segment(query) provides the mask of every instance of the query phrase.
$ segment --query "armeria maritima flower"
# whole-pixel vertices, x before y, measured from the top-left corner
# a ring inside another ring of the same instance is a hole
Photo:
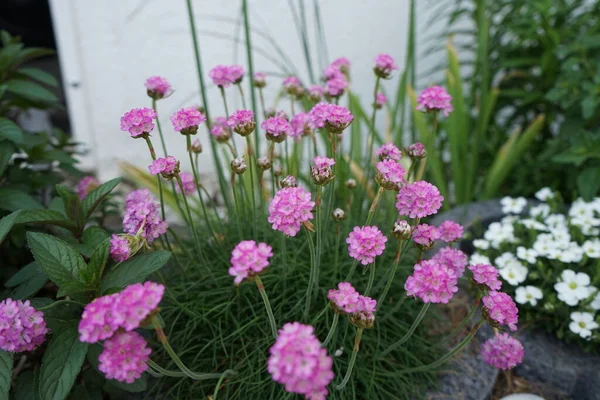
[[[468,259],[467,255],[463,252],[459,250],[448,247],[443,247],[432,257],[432,261],[433,260],[452,269],[455,273],[457,277],[461,277],[468,263]]]
[[[254,76],[254,86],[256,86],[258,88],[264,88],[266,85],[267,84],[266,79],[266,74],[262,72],[255,72],[253,78]]]
[[[326,116],[325,117],[324,126],[330,133],[337,134],[341,133],[347,127],[352,123],[354,117],[350,111],[345,107],[334,104],[330,104],[328,107]]]
[[[108,379],[114,379],[121,382],[125,382],[130,384],[141,377],[143,373],[148,367],[147,362],[152,351],[151,350],[142,336],[136,332],[119,332],[103,343],[103,350],[98,358],[99,362],[98,369],[103,372]]]
[[[380,109],[386,104],[388,100],[386,96],[382,93],[377,93],[376,98],[374,105],[375,108]]]
[[[225,142],[229,140],[231,136],[231,128],[228,120],[224,117],[216,117],[213,122],[212,126],[210,129],[210,134],[214,137],[216,141],[221,142]]]
[[[196,191],[196,186],[194,176],[192,173],[188,172],[182,172],[181,171],[180,176],[183,186],[185,195],[192,195],[197,192]],[[181,194],[181,189],[178,184],[177,186],[176,184],[176,191]]]
[[[502,287],[502,282],[498,279],[499,275],[497,268],[491,265],[485,264],[477,264],[475,265],[471,265],[467,268],[472,271],[473,276],[473,280],[480,285],[484,285],[493,290],[498,290]]]
[[[153,109],[144,107],[145,108],[139,108],[133,109],[127,112],[121,117],[120,124],[120,130],[129,132],[131,137],[138,138],[148,134],[154,129],[154,119],[156,118],[156,114]]]
[[[348,82],[341,73],[340,76],[330,79],[326,82],[326,86],[327,94],[332,97],[340,97],[344,92],[348,86]]]
[[[385,159],[382,161],[378,162],[376,166],[377,172],[375,179],[379,185],[388,190],[399,190],[405,183],[404,177],[406,173],[405,169],[397,162],[391,159]]]
[[[393,71],[398,69],[398,67],[393,59],[390,55],[386,54],[379,54],[375,59],[374,71],[376,75],[384,79],[388,79]]]
[[[494,337],[486,341],[481,347],[481,357],[487,364],[503,370],[507,370],[512,368],[521,363],[524,357],[524,349],[521,343],[516,339],[510,336],[506,333],[499,333]]]
[[[290,122],[291,129],[288,133],[289,136],[298,139],[304,135],[310,134],[311,130],[309,126],[309,118],[307,113],[296,113],[292,118]]]
[[[356,312],[358,309],[358,304],[360,295],[352,285],[350,282],[340,282],[338,285],[338,289],[330,289],[327,296],[330,301],[333,308],[338,312],[348,313],[348,314]]]
[[[92,176],[86,176],[80,180],[77,186],[77,193],[80,200],[83,200],[87,195],[90,192],[97,188],[100,184],[96,178]]]
[[[145,85],[147,92],[148,96],[156,100],[168,97],[174,92],[170,84],[165,77],[157,76],[152,76],[146,79]]]
[[[322,86],[318,85],[313,85],[308,88],[308,96],[310,100],[314,102],[318,102],[321,101],[325,93],[325,89]]]
[[[413,229],[412,236],[413,240],[416,244],[426,248],[432,247],[435,241],[440,239],[440,234],[437,228],[433,226],[426,224],[420,224]]]
[[[261,123],[261,128],[265,131],[265,135],[268,140],[279,143],[285,140],[286,136],[293,130],[288,120],[278,117],[272,117],[267,119]]]
[[[257,243],[251,239],[239,242],[232,251],[231,260],[231,266],[228,273],[235,278],[234,282],[237,286],[244,280],[260,273],[269,266],[269,258],[273,256],[272,248],[265,243]]]
[[[284,77],[283,84],[282,82],[284,88],[288,94],[292,95],[296,95],[302,88],[300,80],[297,77],[293,76],[289,76],[285,78]]]
[[[126,197],[123,221],[123,231],[134,236],[141,230],[141,236],[149,243],[167,231],[168,226],[167,222],[160,219],[160,205],[148,189],[140,189],[130,192]]]
[[[287,392],[304,395],[308,399],[325,399],[328,393],[327,386],[335,376],[332,370],[333,362],[326,349],[322,348],[318,339],[315,335],[313,327],[296,322],[286,323],[280,331],[274,345],[269,350],[270,355],[266,366],[274,381],[284,385]]]
[[[506,325],[513,331],[517,330],[518,316],[518,309],[512,298],[506,293],[495,291],[490,291],[486,297],[485,295],[482,299],[485,309],[483,315],[490,318],[487,319],[493,326]]]
[[[316,156],[313,161],[313,165],[311,168],[311,174],[313,182],[318,185],[325,185],[335,178],[332,167],[336,164],[334,159],[322,156]]]
[[[241,81],[244,72],[242,68],[238,66],[217,65],[209,71],[209,76],[212,80],[214,84],[222,88],[226,88],[239,81]]]
[[[419,181],[403,186],[400,190],[397,196],[396,206],[400,214],[412,218],[422,218],[431,215],[436,214],[440,208],[444,199],[437,188],[433,185],[425,181]]]
[[[457,285],[457,277],[454,271],[446,266],[441,264],[434,260],[424,260],[415,265],[413,274],[406,279],[405,288],[408,296],[415,296],[420,298],[427,303],[448,303],[449,301],[458,290]]]
[[[110,240],[110,252],[111,256],[115,262],[121,262],[125,261],[131,257],[131,251],[130,247],[129,242],[125,236],[113,234]]]
[[[150,315],[155,310],[162,299],[165,289],[164,285],[148,281],[143,283],[136,283],[128,286],[118,294],[118,298],[119,308],[124,318],[121,327],[128,331],[130,331],[138,328],[144,319]]]
[[[19,352],[32,351],[45,341],[45,336],[48,331],[43,313],[37,310],[31,306],[29,300],[23,301],[9,298],[0,302],[0,349],[7,352]]]
[[[268,222],[272,224],[273,229],[280,231],[289,236],[295,236],[300,229],[302,224],[313,218],[312,210],[315,204],[311,199],[311,194],[300,187],[288,187],[280,190],[276,193],[269,206],[269,213]]]
[[[230,127],[237,133],[242,136],[247,136],[253,132],[256,124],[254,118],[254,113],[250,110],[240,109],[242,110],[237,110],[233,113],[232,113],[227,122]]]
[[[206,117],[201,112],[194,108],[182,108],[176,112],[170,117],[174,130],[181,133],[185,135],[190,134],[196,134],[199,126],[202,122],[206,121]]]
[[[445,89],[439,86],[435,86],[424,89],[417,98],[417,105],[416,109],[420,111],[430,112],[431,111],[441,111],[447,117],[453,110],[451,103],[452,98],[450,94],[447,93]]]
[[[176,158],[172,156],[168,156],[163,158],[158,158],[152,162],[152,163],[148,168],[150,173],[153,175],[161,174],[165,179],[171,179],[180,173],[180,169],[179,167],[180,163]]]
[[[410,145],[408,149],[408,154],[411,159],[421,159],[427,156],[427,153],[425,147],[422,143],[418,142],[415,143]]]
[[[386,143],[379,148],[376,152],[376,154],[381,161],[388,159],[398,161],[401,159],[402,155],[401,151],[392,143]]]
[[[464,230],[463,226],[453,221],[447,220],[439,225],[438,229],[440,233],[440,239],[445,242],[450,243],[459,240],[464,235]]]
[[[379,229],[377,226],[367,226],[361,227],[355,226],[346,240],[348,247],[349,255],[359,261],[363,265],[367,265],[373,263],[376,257],[383,253],[387,239]]]

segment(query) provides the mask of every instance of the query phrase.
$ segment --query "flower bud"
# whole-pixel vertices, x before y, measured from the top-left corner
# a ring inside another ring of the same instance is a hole
[[[191,151],[196,154],[198,154],[202,153],[203,148],[199,140],[197,139],[195,140],[194,140],[191,147]]]
[[[298,186],[297,181],[295,177],[291,175],[286,176],[288,177],[283,178],[280,182],[280,183],[283,188],[296,187]]]
[[[332,166],[336,163],[333,159],[321,156],[314,157],[314,164],[311,169],[311,174],[313,182],[317,185],[325,185],[334,179],[336,177],[333,173]]]
[[[343,221],[347,216],[344,210],[340,208],[337,208],[333,210],[332,215],[333,219],[338,222]]]
[[[260,72],[256,72],[255,74],[254,72],[254,86],[258,88],[264,88],[266,85],[266,76],[264,73]]]
[[[237,157],[231,161],[231,168],[235,173],[239,175],[243,174],[246,170],[247,166],[246,162],[243,157]]]
[[[280,164],[276,164],[272,166],[274,167],[273,168],[272,172],[275,177],[277,177],[281,176],[283,172],[282,168]]]
[[[410,225],[406,220],[398,219],[394,224],[392,230],[392,234],[399,240],[410,240],[412,233],[412,229]]]
[[[345,181],[345,185],[348,189],[352,189],[356,188],[357,184],[356,180],[351,178]]]
[[[269,170],[271,167],[271,163],[267,157],[263,156],[257,159],[257,164],[258,168],[264,171]]]
[[[422,159],[426,157],[427,157],[427,152],[423,144],[419,142],[415,142],[417,143],[411,144],[408,149],[404,151],[409,155],[410,159],[417,160]]]

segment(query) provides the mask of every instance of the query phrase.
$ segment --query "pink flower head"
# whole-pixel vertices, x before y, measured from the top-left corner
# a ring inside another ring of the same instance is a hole
[[[296,322],[286,323],[280,331],[274,345],[269,350],[270,355],[267,364],[267,368],[274,381],[284,385],[287,392],[304,395],[308,399],[325,399],[328,393],[327,386],[335,376],[332,370],[333,362],[326,349],[322,348],[321,344],[315,335],[313,327]]]
[[[385,159],[385,160],[378,162],[376,166],[377,170],[376,180],[380,185],[386,189],[391,190],[399,190],[406,183],[404,179],[406,172],[404,168],[400,164],[395,161],[391,159]]]
[[[379,229],[375,226],[367,226],[361,227],[355,226],[353,230],[346,239],[346,243],[349,244],[348,250],[351,257],[356,259],[363,265],[367,265],[373,263],[376,257],[383,253],[387,239]]]
[[[320,102],[312,107],[308,114],[309,116],[309,123],[312,129],[324,128],[325,122],[329,114],[330,104],[325,102]]]
[[[125,211],[123,219],[123,231],[132,235],[137,235],[139,231],[141,235],[149,244],[167,231],[168,223],[160,219],[160,206],[157,201],[150,193],[149,189],[139,189],[128,194],[126,198],[125,207]]]
[[[322,86],[318,85],[312,85],[308,90],[308,95],[311,101],[318,102],[322,99],[325,93],[325,89]]]
[[[398,161],[401,159],[402,155],[401,151],[392,143],[386,143],[379,148],[376,152],[376,154],[381,161],[388,159]]]
[[[329,96],[334,97],[340,97],[348,86],[348,83],[344,75],[340,74],[340,76],[327,80],[326,85],[326,89]]]
[[[384,79],[389,78],[393,70],[398,70],[398,66],[395,63],[394,59],[390,55],[386,54],[379,54],[375,59],[375,65],[374,70],[376,75]]]
[[[405,288],[408,296],[415,296],[420,298],[427,303],[442,303],[447,304],[457,290],[457,277],[454,271],[446,266],[434,260],[424,260],[415,265],[413,275],[408,277],[405,284]]]
[[[482,300],[485,307],[484,316],[489,316],[488,320],[493,326],[502,325],[506,325],[513,331],[517,330],[518,316],[518,309],[512,298],[506,293],[495,291],[490,291],[487,296],[484,296]]]
[[[493,290],[498,290],[501,288],[502,284],[498,278],[499,274],[497,269],[493,266],[485,264],[478,264],[474,265],[470,265],[468,268],[472,271],[474,281],[481,285],[485,285]]]
[[[115,262],[122,262],[128,260],[131,256],[131,250],[128,241],[126,237],[113,234],[110,240],[110,252],[111,256]]]
[[[123,322],[119,325],[127,331],[131,331],[138,328],[144,319],[150,315],[158,306],[163,296],[165,288],[163,285],[148,281],[144,283],[136,283],[128,286],[118,294],[119,298],[119,309],[123,316]]]
[[[8,298],[0,302],[0,349],[7,352],[19,352],[32,351],[45,341],[45,336],[48,331],[43,313],[30,306],[29,300],[23,301]]]
[[[362,328],[372,328],[375,320],[375,314],[377,303],[377,301],[367,296],[359,295],[357,305],[357,309],[352,315],[350,319],[352,323]]]
[[[185,195],[192,195],[196,192],[196,188],[195,181],[193,174],[189,172],[181,172],[180,174],[181,182],[182,180]],[[181,194],[181,189],[178,184],[176,187],[176,191]]]
[[[130,384],[141,377],[148,367],[147,362],[152,351],[151,350],[142,336],[136,332],[119,332],[103,343],[103,350],[98,359],[99,363],[98,369],[103,372],[108,379],[113,379]]]
[[[338,289],[333,289],[329,290],[327,297],[330,301],[332,306],[336,311],[350,314],[359,310],[359,299],[360,295],[352,285],[348,282],[340,282],[338,285]]]
[[[388,100],[386,96],[382,93],[377,93],[376,98],[375,104],[374,104],[376,108],[380,109],[381,108],[386,104]]]
[[[265,87],[267,83],[266,80],[266,74],[262,72],[258,72],[254,73],[254,85],[259,88],[261,88]]]
[[[403,186],[400,190],[397,196],[397,201],[396,206],[400,214],[414,218],[422,218],[431,215],[436,214],[440,208],[444,199],[437,188],[433,185],[425,181],[419,181]]]
[[[494,337],[486,341],[481,347],[481,357],[487,364],[503,370],[507,370],[512,368],[521,363],[524,357],[524,349],[521,343],[516,339],[510,336],[506,333],[499,333]]]
[[[322,156],[317,156],[313,160],[314,164],[311,169],[311,175],[314,183],[318,185],[325,185],[335,178],[332,167],[335,163],[334,159]]]
[[[301,225],[313,217],[312,210],[315,204],[311,199],[311,194],[300,187],[288,187],[280,190],[276,193],[269,206],[269,213],[268,222],[272,224],[272,228],[292,237],[296,235],[300,229]]]
[[[133,138],[138,138],[148,134],[154,129],[154,119],[156,118],[156,114],[154,110],[149,108],[139,108],[133,109],[127,112],[121,117],[120,124],[120,129],[123,131],[128,131]]]
[[[410,145],[408,149],[408,155],[413,159],[419,159],[423,158],[427,156],[427,151],[426,153],[425,147],[421,142],[417,142],[415,143]]]
[[[445,91],[445,89],[439,86],[432,86],[434,87],[427,88],[422,91],[418,97],[417,102],[418,103],[416,109],[420,111],[428,112],[433,111],[441,111],[446,117],[454,110],[451,104],[452,96]]]
[[[339,134],[353,121],[354,117],[346,107],[328,103],[324,103],[322,102],[315,105],[309,113],[309,120],[313,127],[314,128],[321,128],[325,127],[330,133]]]
[[[292,130],[290,123],[286,119],[278,117],[271,117],[262,122],[261,128],[266,131],[266,135],[267,139],[279,143],[286,139],[285,138]]]
[[[337,68],[341,71],[347,73],[349,70],[351,64],[349,59],[345,57],[341,57],[336,59],[329,65]]]
[[[152,76],[147,79],[145,83],[145,88],[146,86],[148,96],[156,100],[168,97],[174,92],[170,84],[165,77],[157,76]]]
[[[290,122],[291,128],[289,135],[290,137],[299,138],[304,135],[310,134],[309,117],[307,113],[298,113],[293,116]]]
[[[444,247],[437,252],[431,259],[435,261],[442,265],[446,266],[454,271],[457,278],[463,274],[468,262],[467,255],[461,251],[457,249],[453,249],[449,247]]]
[[[110,295],[104,296],[95,299],[90,303],[85,306],[78,328],[80,342],[94,343],[111,337],[119,328],[123,324],[125,316],[123,310],[120,306],[120,298],[119,294],[114,294]]]
[[[207,117],[195,108],[183,108],[176,112],[170,117],[174,130],[183,134],[195,134],[198,129],[198,125],[205,121]]]
[[[98,187],[100,183],[95,177],[91,176],[86,176],[80,180],[77,187],[77,191],[79,199],[83,200],[87,195],[89,193]]]
[[[158,158],[152,162],[152,163],[148,168],[150,173],[153,175],[161,174],[165,179],[171,179],[179,173],[179,162],[174,156],[168,156],[163,158]]]
[[[231,135],[231,128],[228,121],[225,117],[215,117],[212,126],[210,130],[210,134],[219,142],[225,142],[230,139]]]
[[[453,221],[447,220],[440,224],[439,228],[438,228],[441,236],[440,238],[445,242],[450,243],[458,240],[464,235],[464,230],[463,226]]]
[[[412,237],[415,243],[425,248],[429,248],[433,246],[434,242],[440,238],[440,233],[436,227],[425,224],[420,224],[413,230]]]
[[[245,278],[250,278],[260,273],[269,266],[269,258],[273,256],[272,248],[265,243],[257,243],[252,240],[245,240],[247,241],[242,241],[236,245],[232,252],[231,261],[232,266],[229,269],[229,274],[235,278],[234,283],[238,286]]]
[[[232,83],[237,84],[241,82],[243,78],[245,72],[242,66],[238,65],[232,65],[227,68],[229,68],[228,75],[229,73],[229,78]]]
[[[218,65],[209,71],[209,76],[212,80],[214,84],[222,88],[226,88],[230,86],[234,83],[233,77],[230,71],[230,67],[223,65]]]
[[[234,131],[242,136],[246,136],[253,132],[255,128],[255,124],[254,115],[251,110],[246,110],[242,109],[240,110],[236,110],[228,119],[227,123]]]
[[[295,92],[300,86],[301,88],[301,83],[299,79],[297,77],[293,76],[289,76],[283,79],[283,87],[290,93]]]

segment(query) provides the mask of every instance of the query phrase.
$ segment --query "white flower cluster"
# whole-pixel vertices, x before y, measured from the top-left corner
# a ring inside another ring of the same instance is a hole
[[[536,198],[542,203],[530,207],[526,217],[521,216],[527,207],[527,201],[524,197],[514,198],[506,197],[501,200],[502,212],[507,214],[501,221],[490,224],[482,239],[477,239],[472,242],[477,251],[469,258],[472,264],[484,263],[491,264],[492,258],[503,280],[510,285],[516,287],[514,291],[516,303],[536,307],[542,300],[547,302],[541,306],[550,311],[561,304],[549,304],[557,299],[568,307],[577,307],[577,310],[571,310],[569,328],[575,334],[583,338],[590,339],[599,325],[596,321],[596,311],[600,310],[600,290],[591,284],[594,275],[600,275],[600,197],[588,202],[578,198],[569,209],[567,215],[557,213],[558,207],[555,195],[550,188],[544,188],[535,193]]]

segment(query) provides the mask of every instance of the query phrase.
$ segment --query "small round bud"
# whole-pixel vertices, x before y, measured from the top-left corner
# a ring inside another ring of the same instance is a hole
[[[281,165],[277,164],[275,165],[273,165],[273,175],[276,177],[278,177],[282,175],[283,171]]]
[[[266,85],[266,76],[264,73],[260,72],[256,72],[255,74],[254,72],[254,86],[258,88],[264,88]]]
[[[408,149],[404,151],[409,155],[411,159],[415,160],[422,159],[426,157],[427,157],[427,152],[424,145],[419,142],[415,142],[417,143],[411,144]]]
[[[357,184],[356,180],[351,178],[345,181],[345,185],[348,189],[352,189],[356,188]]]
[[[191,147],[191,151],[196,154],[200,154],[201,153],[203,149],[201,144],[199,140],[197,139],[195,140],[194,140]]]
[[[321,156],[314,157],[314,164],[311,169],[311,174],[313,182],[317,185],[326,185],[335,178],[332,167],[336,163],[333,159]]]
[[[343,221],[347,216],[344,210],[340,208],[333,209],[332,216],[335,221]]]
[[[234,172],[239,175],[244,173],[246,171],[247,167],[246,161],[245,161],[243,157],[237,157],[231,161],[231,167]]]
[[[263,156],[257,159],[257,165],[261,170],[265,171],[270,169],[271,167],[271,163],[267,157]]]
[[[296,187],[298,186],[297,181],[295,177],[291,175],[288,175],[280,181],[281,186],[284,188]]]
[[[394,224],[392,230],[392,234],[399,240],[410,240],[412,233],[412,229],[410,225],[406,220],[398,219]]]

